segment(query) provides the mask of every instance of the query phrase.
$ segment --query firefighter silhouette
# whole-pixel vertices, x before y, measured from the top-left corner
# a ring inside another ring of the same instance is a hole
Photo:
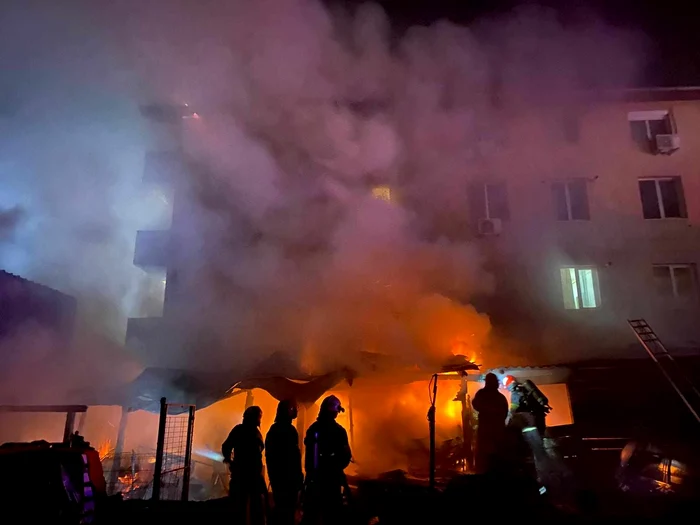
[[[259,429],[262,418],[262,410],[256,406],[251,406],[244,411],[242,423],[235,426],[222,445],[222,452],[225,462],[229,464],[231,475],[229,492],[235,516],[235,523],[257,525],[263,525],[265,521],[265,512],[267,492],[263,471],[262,455],[264,448],[263,438]]]
[[[499,453],[503,442],[506,422],[509,411],[508,400],[499,390],[499,382],[497,376],[491,372],[485,375],[485,386],[476,393],[472,402],[472,406],[478,413],[478,423],[476,441],[475,470],[479,473],[486,473],[492,469]]]
[[[352,457],[346,430],[336,421],[338,414],[345,411],[338,398],[332,395],[325,398],[322,402],[317,420],[309,427],[304,440],[305,450],[305,466],[306,476],[304,502],[304,524],[319,524],[330,525],[342,521],[343,498],[347,490],[347,482],[344,472]]]
[[[298,433],[292,422],[297,416],[298,408],[296,402],[289,400],[282,400],[278,405],[275,421],[268,432],[265,441],[265,450],[267,470],[272,490],[274,505],[274,522],[278,525],[293,525],[295,521],[295,514],[300,491],[303,485],[303,478]]]

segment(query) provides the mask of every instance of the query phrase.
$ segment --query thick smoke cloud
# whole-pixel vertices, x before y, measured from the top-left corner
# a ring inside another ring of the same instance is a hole
[[[492,154],[504,144],[509,118],[531,103],[576,101],[575,92],[600,80],[619,85],[635,73],[634,38],[596,23],[565,30],[548,12],[530,11],[463,28],[444,21],[395,35],[381,9],[369,3],[355,11],[330,11],[313,0],[261,0],[254,2],[119,2],[97,11],[92,3],[74,2],[75,8],[27,3],[3,16],[2,49],[21,49],[21,54],[2,54],[3,70],[18,70],[31,59],[33,67],[11,76],[3,92],[17,93],[13,117],[1,120],[0,265],[79,296],[86,323],[118,340],[126,317],[147,314],[158,283],[131,265],[135,231],[155,219],[156,209],[142,198],[143,155],[152,145],[137,105],[145,101],[188,102],[203,118],[186,122],[185,145],[198,167],[178,191],[178,205],[189,212],[176,235],[181,246],[179,288],[189,299],[172,311],[178,329],[157,356],[161,364],[220,369],[253,362],[279,350],[292,352],[312,372],[354,363],[359,350],[389,352],[419,363],[447,356],[456,346],[471,357],[489,344],[489,320],[469,304],[499,286],[485,268],[485,258],[468,227],[466,186],[473,177],[493,171]],[[369,189],[378,183],[394,187],[395,203],[373,199]]]

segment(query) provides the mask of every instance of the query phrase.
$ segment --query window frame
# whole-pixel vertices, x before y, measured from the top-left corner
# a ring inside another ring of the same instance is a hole
[[[489,183],[485,182],[483,183],[484,201],[484,206],[485,218],[489,220],[496,219],[504,220],[502,217],[491,217],[491,208],[492,206],[490,202],[489,193],[489,186],[493,186],[498,183]]]
[[[553,189],[555,185],[560,184],[563,186],[564,192],[564,198],[567,215],[567,219],[560,219],[557,215],[556,220],[559,222],[587,222],[591,221],[590,202],[588,191],[588,179],[579,177],[579,178],[560,179],[553,181],[550,185],[550,189]],[[573,218],[572,206],[571,187],[577,183],[582,183],[585,189],[584,192],[587,215],[587,218]],[[555,214],[556,214],[558,207],[555,201]]]
[[[650,141],[654,141],[657,135],[652,134],[650,124],[653,121],[666,121],[668,124],[669,134],[676,134],[677,132],[675,122],[671,110],[648,110],[646,111],[636,111],[628,112],[628,123],[637,122],[644,122],[645,124],[647,139]]]
[[[669,270],[669,274],[671,285],[671,299],[675,301],[687,301],[695,299],[698,296],[697,283],[696,267],[694,263],[654,263],[652,266],[652,276],[654,268],[665,268]],[[690,296],[683,296],[678,293],[678,285],[675,270],[680,268],[688,270],[691,278],[691,285],[692,287]]]
[[[597,265],[573,265],[563,265],[559,267],[560,297],[564,304],[564,309],[567,311],[590,310],[599,310],[602,306],[602,302],[600,288],[600,278]],[[575,283],[578,300],[580,306],[572,308],[567,308],[561,275],[563,270],[575,269]],[[594,294],[595,300],[595,306],[591,307],[587,307],[583,306],[582,299],[583,295],[582,293],[580,273],[583,270],[592,270]]]
[[[678,134],[677,127],[672,109],[654,110],[630,111],[627,115],[628,125],[630,129],[632,141],[646,153],[657,153],[656,146],[656,137],[659,135],[669,134],[674,135]],[[653,122],[664,122],[666,130],[664,133],[653,133],[651,123]],[[643,123],[644,123],[645,134],[644,138],[637,136],[635,129],[634,123]]]
[[[637,185],[640,192],[640,203],[642,206],[642,215],[645,220],[687,219],[687,208],[686,210],[683,182],[681,176],[662,176],[658,177],[644,177],[638,178]],[[667,217],[660,182],[667,181],[676,183],[676,192],[680,185],[680,195],[676,196],[679,202],[679,216]],[[654,181],[655,191],[658,209],[660,216],[656,218],[644,216],[644,204],[642,199],[640,182]]]
[[[499,220],[505,222],[510,220],[511,216],[510,202],[507,183],[503,181],[497,180],[495,181],[478,181],[471,183],[469,191],[478,193],[480,197],[479,202],[481,209],[471,210],[474,220],[484,219],[487,220]],[[495,197],[490,197],[489,187],[501,187],[503,194],[504,203],[503,216],[497,217],[492,216],[492,208],[494,203],[489,202]]]

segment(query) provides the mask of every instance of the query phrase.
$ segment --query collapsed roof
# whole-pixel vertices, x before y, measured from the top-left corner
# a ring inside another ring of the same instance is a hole
[[[154,412],[158,412],[160,408],[160,399],[164,397],[171,403],[194,404],[199,410],[245,390],[259,388],[266,391],[277,400],[294,399],[302,405],[312,405],[329,390],[350,388],[356,381],[366,385],[378,382],[384,385],[388,382],[399,385],[429,379],[434,373],[447,373],[446,379],[459,379],[462,371],[469,373],[468,380],[478,381],[482,373],[479,366],[460,356],[454,356],[450,362],[439,366],[408,366],[393,359],[377,354],[366,354],[358,369],[352,370],[345,368],[314,376],[306,374],[290,359],[284,354],[275,354],[247,370],[216,372],[199,372],[165,368],[147,368],[132,382],[101,390],[93,389],[74,392],[69,401],[89,405],[113,405]],[[539,384],[544,384],[565,381],[567,370],[560,367],[533,368],[501,368],[493,370],[499,374],[508,373],[520,377],[532,378]]]

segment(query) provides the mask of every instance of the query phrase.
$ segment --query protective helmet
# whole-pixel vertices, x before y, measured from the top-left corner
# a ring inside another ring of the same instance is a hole
[[[508,375],[503,377],[502,381],[503,385],[505,388],[509,388],[516,382],[515,378],[511,375]]]
[[[345,412],[345,409],[341,405],[340,401],[335,395],[330,395],[325,398],[322,402],[320,408],[320,412],[330,412],[334,413]]]
[[[289,419],[295,419],[298,414],[298,407],[296,401],[292,399],[286,399],[279,402],[277,409],[276,415],[276,419],[282,419],[280,420]]]
[[[245,423],[259,425],[262,418],[262,409],[257,406],[251,406],[244,410],[243,417],[243,422]]]

